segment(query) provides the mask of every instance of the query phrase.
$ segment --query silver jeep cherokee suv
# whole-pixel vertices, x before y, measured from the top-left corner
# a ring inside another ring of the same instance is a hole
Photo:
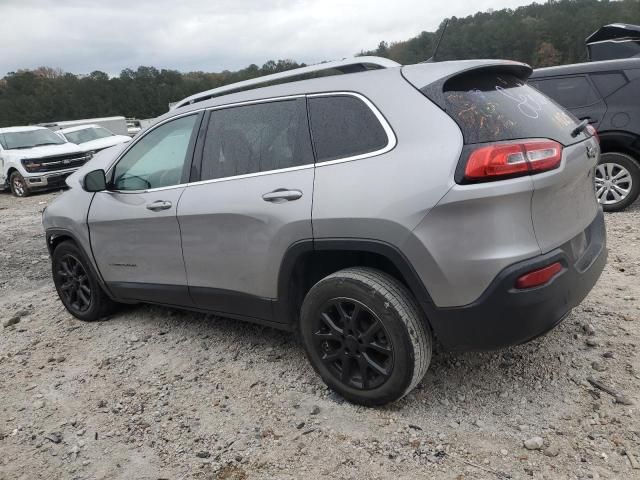
[[[487,350],[527,342],[556,326],[590,291],[604,267],[606,256],[604,220],[593,193],[599,146],[589,129],[552,101],[524,83],[532,70],[525,64],[503,61],[459,61],[401,66],[386,59],[363,57],[267,76],[195,95],[180,102],[126,146],[102,152],[67,181],[72,188],[45,209],[44,223],[55,285],[65,307],[80,320],[96,320],[109,314],[117,303],[147,302],[236,317],[299,333],[310,361],[327,385],[355,403],[377,405],[400,399],[415,387],[429,367],[434,338],[448,349]],[[339,74],[299,80],[301,76],[330,70]]]

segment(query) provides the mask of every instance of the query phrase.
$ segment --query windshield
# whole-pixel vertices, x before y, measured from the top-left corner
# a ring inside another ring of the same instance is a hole
[[[465,143],[470,144],[530,138],[549,138],[567,145],[583,140],[583,135],[575,139],[570,135],[578,123],[574,116],[545,96],[513,75],[489,72],[474,72],[458,76],[446,82],[443,91],[446,111],[458,124],[462,131]]]
[[[8,150],[17,149],[26,149],[44,145],[53,145],[64,144],[65,142],[62,138],[48,129],[33,129],[35,130],[8,132],[0,133],[0,142],[4,148]]]
[[[80,144],[88,142],[94,140],[114,136],[114,134],[108,130],[102,127],[91,127],[87,128],[70,132],[64,134],[67,139],[71,142],[76,144]]]

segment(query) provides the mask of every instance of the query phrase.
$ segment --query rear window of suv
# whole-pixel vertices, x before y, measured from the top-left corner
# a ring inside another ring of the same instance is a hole
[[[454,119],[461,129],[466,144],[484,143],[529,138],[546,138],[555,140],[565,145],[576,143],[584,138],[571,138],[571,132],[578,123],[576,118],[553,101],[510,73],[483,72],[473,71],[453,78],[445,82],[442,91],[443,97],[439,104]],[[430,85],[421,90],[429,97]]]

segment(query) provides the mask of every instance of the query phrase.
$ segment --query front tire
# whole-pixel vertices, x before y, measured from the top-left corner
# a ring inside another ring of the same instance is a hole
[[[300,329],[303,344],[311,364],[327,385],[351,402],[367,406],[382,405],[400,399],[412,390],[424,376],[428,368],[432,353],[432,337],[425,318],[412,295],[400,282],[383,272],[368,268],[357,267],[342,270],[328,276],[313,286],[305,298],[302,306]]]
[[[622,211],[634,202],[640,192],[640,167],[636,161],[627,154],[615,152],[601,153],[600,161],[596,168],[595,176],[596,198],[606,212],[615,212]]]
[[[52,273],[55,286],[61,301],[67,310],[78,319],[85,321],[94,321],[104,318],[115,311],[116,305],[103,291],[92,268],[82,252],[73,241],[64,241],[55,248],[52,258]]]
[[[11,174],[10,179],[10,186],[12,194],[17,197],[22,198],[29,196],[30,192],[24,179],[19,172],[16,171]]]

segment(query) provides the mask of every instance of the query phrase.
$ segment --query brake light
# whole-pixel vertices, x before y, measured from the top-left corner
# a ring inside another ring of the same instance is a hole
[[[560,164],[562,156],[562,146],[557,142],[549,140],[531,140],[482,146],[472,152],[469,157],[465,169],[465,179],[472,181],[486,181],[506,177],[519,176],[551,170],[557,168]]]
[[[599,144],[600,141],[599,136],[597,131],[596,128],[589,124],[586,128],[587,132],[593,137],[594,137]]]
[[[539,269],[534,270],[519,277],[516,281],[515,286],[519,289],[527,289],[543,285],[547,283],[562,270],[562,266],[560,262],[555,262],[555,263]]]

